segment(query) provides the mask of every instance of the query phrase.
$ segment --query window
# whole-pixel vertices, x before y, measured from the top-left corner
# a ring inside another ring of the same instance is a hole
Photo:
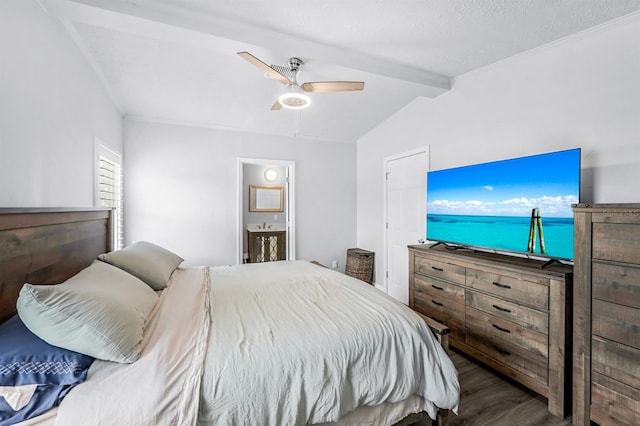
[[[114,226],[113,233],[113,249],[116,250],[123,247],[124,239],[123,216],[123,181],[121,161],[121,155],[107,147],[96,139],[95,147],[96,159],[96,205],[100,207],[110,207],[115,209],[113,217]]]

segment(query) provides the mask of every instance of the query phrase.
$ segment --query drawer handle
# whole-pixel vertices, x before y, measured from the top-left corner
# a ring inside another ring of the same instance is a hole
[[[436,271],[441,272],[445,271],[443,269],[438,267],[432,266],[431,268]]]
[[[432,300],[432,303],[438,306],[444,306],[443,304],[438,302],[434,300]]]
[[[511,354],[510,352],[502,349],[495,345],[492,345],[493,348],[500,354],[504,356],[510,356]]]
[[[444,290],[444,288],[436,285],[432,284],[432,287],[437,290]]]
[[[494,304],[495,305],[492,305],[494,308],[500,311],[508,313],[511,313],[512,311],[508,309],[504,308],[501,307]]]
[[[499,283],[494,281],[492,284],[498,287],[507,289],[511,289],[511,286],[509,285]]]
[[[507,329],[501,327],[495,324],[492,324],[493,327],[502,332],[511,333],[511,331]]]

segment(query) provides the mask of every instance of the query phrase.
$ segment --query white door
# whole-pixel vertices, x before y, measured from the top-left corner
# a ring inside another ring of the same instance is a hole
[[[426,222],[426,173],[428,169],[428,150],[421,151],[385,160],[386,186],[386,284],[387,293],[404,304],[408,304],[408,245],[417,244],[419,240],[425,238]]]

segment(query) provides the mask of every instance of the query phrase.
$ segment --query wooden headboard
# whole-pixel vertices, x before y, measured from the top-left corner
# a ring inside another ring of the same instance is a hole
[[[112,209],[68,209],[34,208],[24,209],[0,208],[0,324],[16,313],[16,303],[20,289],[24,283],[39,284],[55,284],[63,282],[90,264],[98,255],[112,250]]]

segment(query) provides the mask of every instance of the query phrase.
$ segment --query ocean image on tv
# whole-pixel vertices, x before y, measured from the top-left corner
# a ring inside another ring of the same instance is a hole
[[[519,252],[548,258],[573,259],[573,212],[570,204],[579,202],[580,149],[572,150],[431,172],[427,176],[427,239],[501,251]]]

